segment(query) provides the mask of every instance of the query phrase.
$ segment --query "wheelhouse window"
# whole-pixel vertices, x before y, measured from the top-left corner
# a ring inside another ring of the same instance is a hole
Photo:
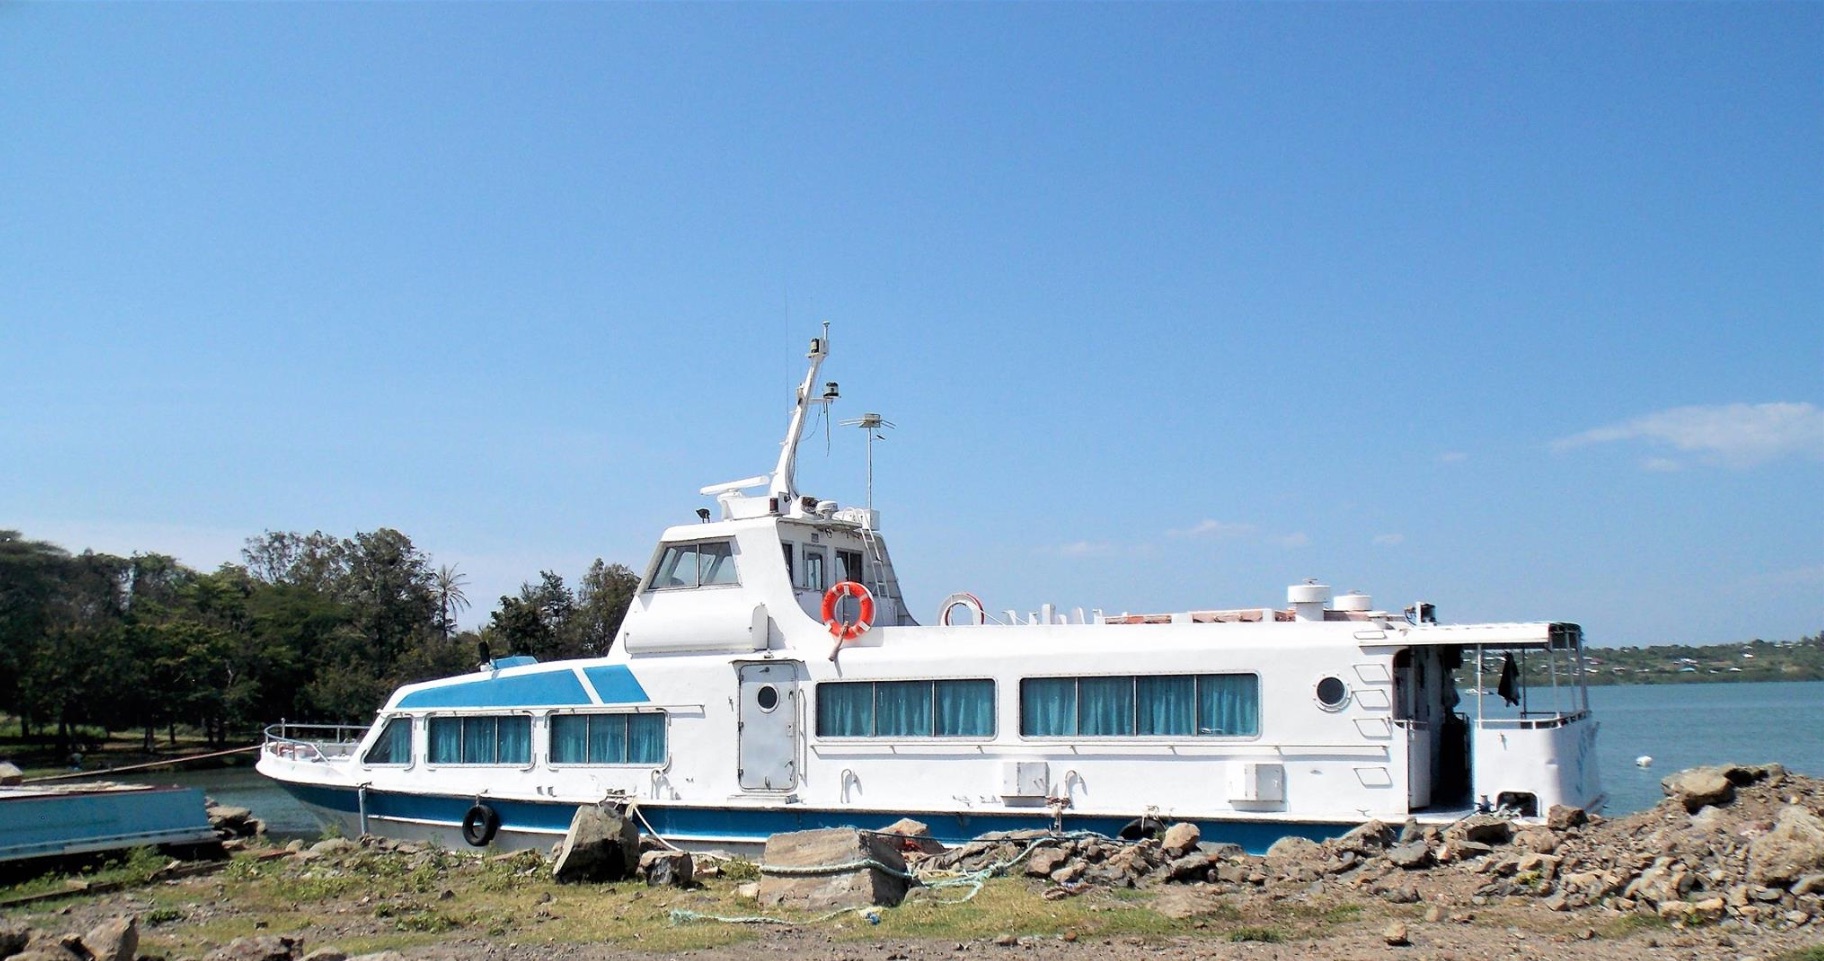
[[[863,554],[858,551],[837,550],[835,554],[836,560],[836,581],[852,581],[864,583],[863,566]]]
[[[666,755],[666,726],[663,712],[555,715],[550,718],[550,758],[552,764],[662,764]]]
[[[825,591],[829,585],[826,577],[825,564],[826,558],[823,549],[805,546],[803,559],[804,580],[801,586],[806,590]]]
[[[411,762],[411,719],[407,717],[394,717],[387,721],[379,736],[363,757],[363,763],[370,765],[403,765]]]
[[[530,764],[530,717],[525,715],[498,716],[432,717],[429,721],[429,760],[435,764],[524,765]]]
[[[669,545],[654,568],[647,589],[660,590],[694,588],[704,586],[739,585],[739,579],[731,542],[724,541]]]
[[[995,729],[994,681],[986,679],[961,680],[849,682],[817,684],[817,735],[825,737],[992,737]]]
[[[1201,675],[1029,678],[1021,681],[1021,735],[1034,737],[1087,736],[1185,737],[1196,736],[1256,736],[1259,732],[1259,678],[1252,674],[1212,674]]]

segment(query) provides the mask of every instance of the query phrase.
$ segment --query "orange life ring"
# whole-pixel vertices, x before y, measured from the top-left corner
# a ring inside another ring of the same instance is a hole
[[[875,601],[867,587],[855,581],[841,581],[832,586],[824,595],[821,611],[823,619],[832,636],[840,642],[855,639],[871,628],[875,614]],[[859,613],[856,621],[845,623],[836,618],[836,606],[843,597],[854,597],[859,599]]]

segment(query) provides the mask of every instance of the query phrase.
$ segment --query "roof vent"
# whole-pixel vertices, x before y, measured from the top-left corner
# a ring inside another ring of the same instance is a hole
[[[1367,612],[1372,610],[1372,600],[1370,595],[1357,591],[1350,591],[1335,598],[1333,609],[1346,612]]]

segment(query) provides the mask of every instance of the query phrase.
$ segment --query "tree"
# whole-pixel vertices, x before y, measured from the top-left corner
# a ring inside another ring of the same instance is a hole
[[[608,652],[619,630],[638,587],[640,577],[622,564],[606,565],[599,557],[592,564],[581,580],[576,592],[576,609],[571,620],[573,633],[580,651],[587,656],[599,656]]]
[[[470,607],[469,602],[462,588],[467,582],[467,577],[448,564],[438,568],[433,576],[432,591],[436,600],[439,616],[438,625],[446,643],[450,638],[455,616],[461,611]]]

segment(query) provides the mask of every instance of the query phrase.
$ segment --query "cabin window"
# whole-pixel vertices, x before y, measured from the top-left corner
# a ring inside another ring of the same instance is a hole
[[[795,545],[789,541],[782,544],[786,572],[788,583],[795,583]]]
[[[550,759],[553,764],[663,764],[666,752],[665,715],[659,712],[630,713],[573,715],[554,715],[550,721]]]
[[[408,764],[411,760],[411,719],[407,717],[395,717],[388,720],[379,737],[362,758],[365,764],[371,765]]]
[[[730,541],[669,545],[655,567],[649,582],[649,589],[661,590],[694,588],[704,586],[739,585],[739,579]]]
[[[523,715],[502,716],[432,717],[429,721],[430,762],[436,764],[526,765],[530,763],[530,717]]]
[[[960,680],[855,682],[822,683],[817,686],[817,734],[823,737],[992,737],[995,729],[994,681],[985,679]]]
[[[1127,676],[1071,678],[1028,678],[1021,681],[1021,735],[1035,737],[1076,736],[1254,736],[1259,732],[1259,677],[1250,674],[1210,675]]]
[[[802,586],[807,590],[824,591],[829,586],[825,571],[825,554],[821,548],[811,548],[807,546],[804,551],[804,582]]]
[[[863,555],[857,551],[837,550],[835,554],[836,560],[836,580],[863,583]]]

